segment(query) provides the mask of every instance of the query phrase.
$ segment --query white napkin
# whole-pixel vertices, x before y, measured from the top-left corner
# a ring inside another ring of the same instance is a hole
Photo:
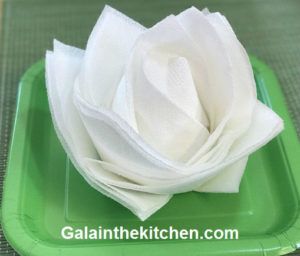
[[[77,169],[91,186],[125,206],[142,220],[146,219],[169,201],[173,194],[190,191],[221,192],[238,192],[239,186],[249,155],[275,137],[283,128],[283,122],[273,111],[257,100],[252,70],[246,52],[239,42],[225,17],[218,13],[210,13],[206,10],[202,12],[193,7],[184,11],[176,16],[169,16],[151,28],[147,29],[114,9],[106,6],[92,31],[85,51],[54,41],[54,50],[46,53],[46,81],[51,113],[57,134],[69,157]]]

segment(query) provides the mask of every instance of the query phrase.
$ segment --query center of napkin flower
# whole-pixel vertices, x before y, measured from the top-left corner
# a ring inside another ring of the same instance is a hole
[[[200,123],[208,129],[209,124],[205,111],[200,102],[188,60],[184,57],[170,54],[160,54],[156,52],[148,54],[143,64],[143,70],[148,81],[170,101],[191,118]]]
[[[175,161],[185,161],[200,147],[204,144],[209,135],[208,128],[208,121],[204,110],[199,99],[192,72],[187,58],[175,54],[157,51],[150,51],[143,57],[141,69],[135,84],[133,86],[133,90],[136,122],[139,133],[148,143],[165,156]]]

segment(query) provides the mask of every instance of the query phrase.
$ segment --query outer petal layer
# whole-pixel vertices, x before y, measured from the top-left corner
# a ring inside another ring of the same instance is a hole
[[[168,202],[171,196],[167,195],[158,195],[125,189],[102,183],[95,179],[89,170],[85,160],[86,158],[99,159],[99,156],[96,151],[94,146],[89,137],[76,108],[73,103],[73,89],[75,77],[79,69],[82,60],[83,54],[82,50],[67,46],[55,41],[54,48],[54,52],[48,52],[46,56],[46,80],[49,102],[54,125],[59,138],[65,150],[75,166],[89,184],[97,190],[106,195],[112,198],[128,208],[143,220],[148,217]]]

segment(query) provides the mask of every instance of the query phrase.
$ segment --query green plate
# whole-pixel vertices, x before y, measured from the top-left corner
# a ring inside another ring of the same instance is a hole
[[[25,74],[20,83],[17,112],[4,188],[4,196],[2,206],[2,224],[6,237],[16,251],[23,255],[58,255],[69,256],[93,255],[102,256],[169,255],[279,255],[293,251],[300,246],[299,192],[300,184],[300,146],[277,81],[271,70],[255,58],[251,58],[260,99],[275,110],[285,120],[285,130],[267,145],[251,156],[238,194],[185,193],[177,195],[164,207],[144,222],[139,221],[129,210],[101,194],[88,185],[71,164],[57,138],[51,120],[45,87],[44,70],[44,62],[41,61],[31,67]],[[234,228],[239,230],[239,240],[95,240],[63,240],[60,233],[61,228],[67,225],[80,228],[86,226],[90,228],[122,226],[129,229],[133,228],[155,226],[162,228],[171,226],[175,228],[220,229]]]

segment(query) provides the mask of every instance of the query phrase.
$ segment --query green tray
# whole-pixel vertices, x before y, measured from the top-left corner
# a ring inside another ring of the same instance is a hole
[[[281,255],[295,250],[300,244],[299,190],[300,186],[300,150],[299,143],[285,104],[283,96],[277,81],[271,70],[255,58],[251,58],[260,99],[275,110],[285,120],[285,130],[274,140],[251,156],[238,194],[217,194],[192,192],[177,195],[164,207],[145,222],[141,222],[129,210],[91,188],[72,166],[58,140],[53,127],[47,101],[44,76],[44,62],[41,61],[31,67],[25,74],[20,83],[17,112],[4,188],[4,196],[2,206],[2,224],[7,239],[21,255],[61,255],[65,256],[88,255],[118,256],[153,255],[205,255]],[[240,240],[155,240],[126,241],[122,240],[63,240],[60,234],[61,228],[68,225],[78,227],[88,226],[89,228],[122,226],[126,228],[137,228],[141,225],[146,227],[150,226],[182,228],[212,229],[239,228]]]

